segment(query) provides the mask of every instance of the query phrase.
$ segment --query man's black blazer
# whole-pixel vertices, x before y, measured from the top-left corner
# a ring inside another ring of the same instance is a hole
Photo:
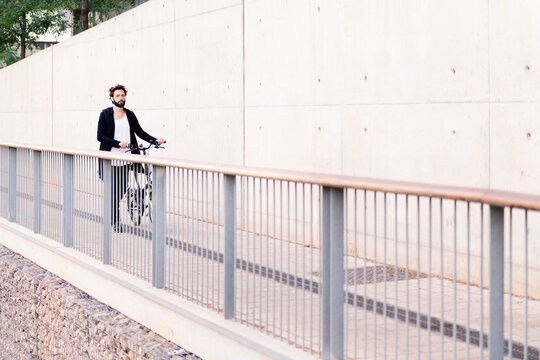
[[[97,139],[100,143],[100,147],[99,150],[110,151],[113,147],[120,148],[120,142],[114,139],[115,124],[113,108],[110,107],[103,110],[102,111],[99,118],[97,133]],[[136,137],[135,135],[148,142],[157,140],[155,138],[144,131],[141,127],[134,113],[128,109],[125,108],[130,130],[130,143],[134,145],[135,149],[131,152],[134,154],[140,154]]]
[[[113,109],[114,108],[110,107],[103,110],[102,111],[99,118],[97,133],[97,139],[100,143],[100,147],[99,150],[107,151],[111,151],[112,147],[120,148],[120,142],[114,139],[115,123]],[[132,150],[132,154],[140,154],[138,147],[138,143],[135,135],[138,135],[142,139],[149,142],[157,140],[155,138],[144,131],[141,127],[134,113],[128,109],[125,108],[128,120],[130,131],[130,143],[134,145],[135,149]],[[103,163],[102,159],[99,159],[98,170],[99,178],[102,179],[103,169]]]

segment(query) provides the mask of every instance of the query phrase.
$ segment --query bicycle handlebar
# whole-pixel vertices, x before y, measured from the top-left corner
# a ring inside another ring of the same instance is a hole
[[[148,146],[143,146],[143,144],[140,144],[139,147],[135,147],[134,144],[130,143],[129,142],[128,147],[129,149],[124,152],[130,152],[137,149],[143,151],[149,150],[149,149],[153,147],[159,149],[165,149],[164,147],[157,143],[157,141],[150,141]],[[166,143],[166,142],[167,141],[163,142]]]

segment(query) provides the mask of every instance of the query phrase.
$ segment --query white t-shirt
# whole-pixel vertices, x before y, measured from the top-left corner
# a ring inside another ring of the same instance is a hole
[[[128,119],[126,114],[123,115],[125,116],[120,119],[115,119],[115,124],[114,139],[120,142],[130,143],[130,131]],[[116,160],[111,161],[111,165],[116,166],[128,165],[128,162]],[[111,152],[116,152],[126,154],[126,148],[120,148],[112,147]]]

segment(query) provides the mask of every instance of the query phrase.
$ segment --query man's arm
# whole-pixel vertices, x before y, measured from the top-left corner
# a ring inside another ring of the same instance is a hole
[[[132,124],[133,130],[137,136],[138,136],[142,139],[148,142],[152,142],[157,140],[157,139],[144,131],[140,125],[137,118],[133,112],[131,112],[132,116]]]

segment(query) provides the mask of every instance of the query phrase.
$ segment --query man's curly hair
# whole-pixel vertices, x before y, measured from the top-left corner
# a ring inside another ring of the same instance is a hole
[[[109,96],[112,97],[113,97],[114,91],[119,90],[123,90],[126,96],[127,94],[127,90],[125,86],[120,84],[117,84],[109,89]]]

